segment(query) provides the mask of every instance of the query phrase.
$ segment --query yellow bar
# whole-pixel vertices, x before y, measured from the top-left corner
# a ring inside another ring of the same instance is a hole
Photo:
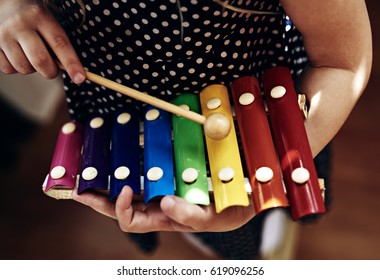
[[[211,175],[212,186],[214,194],[214,199],[216,207],[216,212],[218,213],[230,206],[247,206],[249,203],[248,197],[244,182],[244,177],[237,140],[228,93],[228,89],[222,85],[210,85],[203,90],[200,94],[200,98],[202,113],[206,117],[213,113],[222,113],[228,118],[231,124],[231,130],[228,136],[221,140],[215,140],[205,135]],[[232,168],[234,175],[231,181],[224,181],[219,178],[219,172],[226,168]],[[220,102],[220,105],[216,108],[215,108]]]

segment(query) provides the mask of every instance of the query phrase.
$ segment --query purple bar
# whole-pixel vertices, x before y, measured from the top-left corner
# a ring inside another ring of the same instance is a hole
[[[109,165],[110,149],[110,127],[108,119],[102,116],[103,117],[93,117],[88,120],[85,125],[82,159],[80,167],[80,177],[78,189],[78,195],[89,189],[102,190],[107,190],[108,188]],[[86,173],[91,170],[92,172]],[[93,171],[96,171],[95,175]]]

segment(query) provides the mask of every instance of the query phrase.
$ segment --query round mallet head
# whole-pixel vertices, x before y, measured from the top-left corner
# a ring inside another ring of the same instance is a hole
[[[215,140],[219,140],[223,139],[228,136],[229,133],[231,129],[231,125],[229,120],[224,114],[220,113],[212,113],[207,117],[205,122],[204,125],[204,130],[206,135]]]

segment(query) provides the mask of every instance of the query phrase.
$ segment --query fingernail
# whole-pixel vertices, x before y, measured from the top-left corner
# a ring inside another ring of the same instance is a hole
[[[125,187],[124,185],[121,192],[125,193],[126,192],[128,191],[129,186],[125,185]]]
[[[75,74],[73,78],[74,83],[79,84],[83,82],[85,78],[85,76],[81,73],[79,72]]]

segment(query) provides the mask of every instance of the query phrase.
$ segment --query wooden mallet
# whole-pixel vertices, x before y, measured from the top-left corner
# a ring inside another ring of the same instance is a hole
[[[107,88],[128,96],[140,101],[151,105],[177,115],[188,119],[203,125],[205,134],[211,138],[217,140],[224,139],[230,133],[231,125],[228,119],[224,114],[216,113],[211,114],[207,117],[195,112],[187,110],[178,106],[136,90],[115,82],[86,70],[86,78],[90,81],[103,86]],[[64,67],[58,62],[59,67],[64,71]]]

